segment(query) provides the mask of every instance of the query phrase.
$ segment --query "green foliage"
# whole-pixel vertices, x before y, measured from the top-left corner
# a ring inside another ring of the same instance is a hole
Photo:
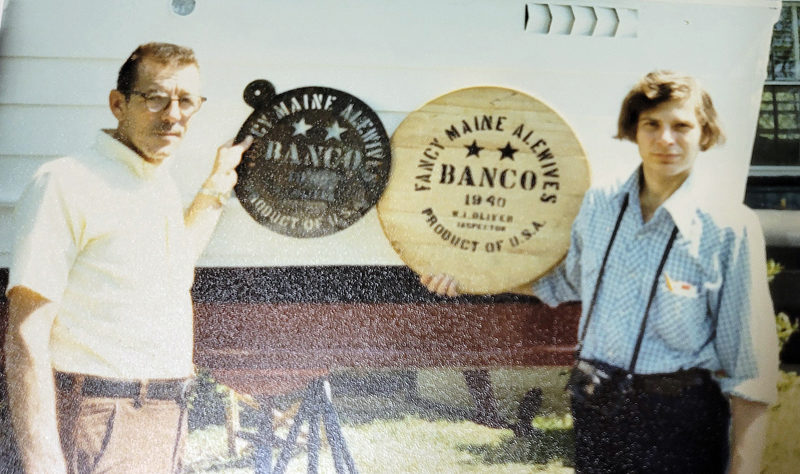
[[[780,273],[783,269],[783,266],[779,263],[772,259],[768,259],[767,264],[767,276],[768,282],[772,282],[776,275]]]
[[[781,312],[775,315],[776,326],[779,342],[779,348],[782,349],[784,344],[785,344],[793,333],[798,330],[798,321],[793,322],[786,313]],[[767,276],[769,283],[783,270],[783,266],[772,259],[768,259],[767,264]]]
[[[777,330],[779,342],[779,346],[782,350],[784,344],[788,341],[789,337],[798,329],[798,321],[792,322],[788,315],[782,312],[775,316]]]

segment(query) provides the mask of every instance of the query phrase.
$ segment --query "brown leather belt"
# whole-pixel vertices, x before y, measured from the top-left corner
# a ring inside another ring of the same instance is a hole
[[[60,372],[56,372],[55,378],[58,391],[79,391],[84,397],[95,398],[127,398],[139,400],[145,399],[185,401],[193,386],[194,378],[177,379],[128,380],[124,379],[115,379],[93,376]]]

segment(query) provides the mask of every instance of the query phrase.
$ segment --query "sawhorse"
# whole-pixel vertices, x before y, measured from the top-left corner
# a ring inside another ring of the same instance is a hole
[[[326,436],[337,474],[357,474],[353,459],[346,445],[336,411],[332,402],[330,384],[326,378],[317,378],[310,382],[285,440],[282,440],[275,435],[272,419],[272,404],[270,399],[261,410],[257,433],[239,433],[239,436],[251,442],[255,449],[255,474],[283,474],[298,445],[297,441],[302,425],[307,422],[309,427],[307,448],[308,462],[308,473],[317,473],[319,469],[319,453],[321,444],[320,429],[320,420],[324,423]],[[276,463],[272,465],[272,452],[275,447],[281,448]]]

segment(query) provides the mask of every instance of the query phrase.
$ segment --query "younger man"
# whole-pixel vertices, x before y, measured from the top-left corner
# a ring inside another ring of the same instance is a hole
[[[577,363],[570,383],[576,442],[576,471],[606,473],[629,472],[723,472],[746,473],[759,473],[767,420],[767,405],[775,401],[778,363],[774,314],[766,280],[765,247],[762,232],[754,213],[741,204],[723,205],[702,202],[692,172],[697,154],[720,142],[723,137],[710,96],[692,77],[657,70],[644,76],[623,100],[616,137],[637,143],[642,164],[622,185],[589,189],[573,226],[569,251],[564,262],[533,285],[532,292],[551,307],[566,301],[582,301]],[[421,277],[428,289],[443,295],[457,294],[457,283],[445,275]],[[732,415],[733,443],[729,446],[728,430]]]

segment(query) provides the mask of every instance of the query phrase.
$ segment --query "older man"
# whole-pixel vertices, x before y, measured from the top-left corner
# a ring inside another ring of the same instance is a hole
[[[109,106],[118,123],[115,130],[100,130],[92,149],[47,163],[38,170],[17,204],[15,227],[17,231],[8,287],[9,325],[6,342],[6,366],[13,423],[26,472],[179,472],[186,429],[185,391],[193,374],[191,288],[195,263],[209,239],[226,198],[237,179],[234,169],[252,138],[234,146],[232,140],[219,148],[211,173],[186,211],[165,165],[182,140],[191,119],[206,99],[200,95],[200,72],[192,50],[171,44],[151,43],[138,47],[120,69],[116,89],[109,93]]]

